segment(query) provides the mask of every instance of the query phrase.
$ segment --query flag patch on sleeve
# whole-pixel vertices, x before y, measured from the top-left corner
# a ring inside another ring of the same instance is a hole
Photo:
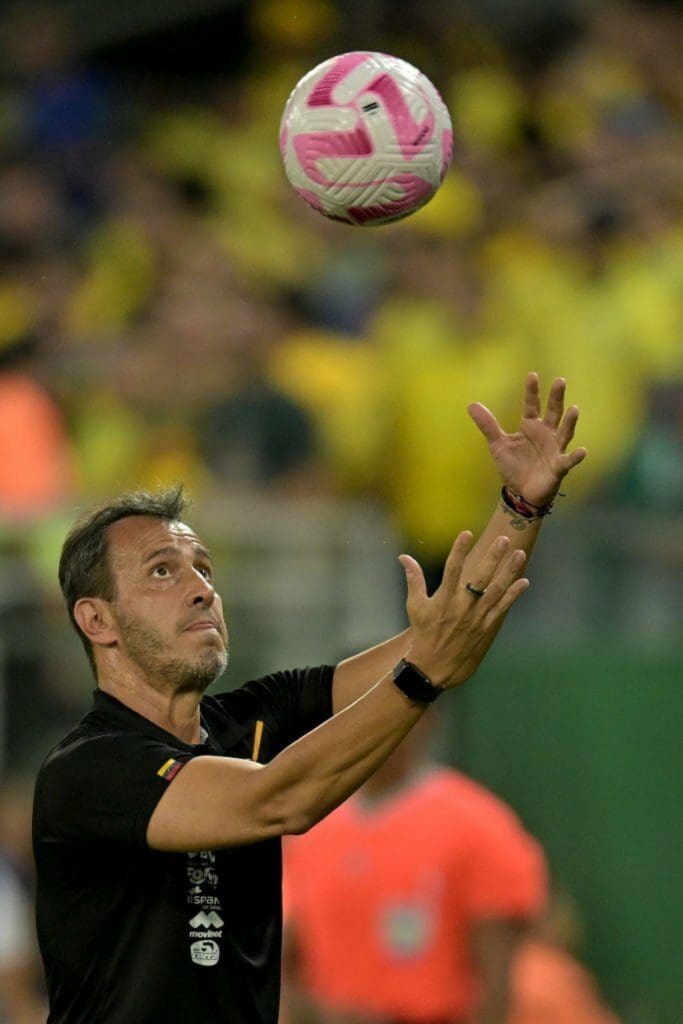
[[[184,765],[185,762],[179,761],[170,757],[159,769],[156,774],[168,782],[170,782]]]

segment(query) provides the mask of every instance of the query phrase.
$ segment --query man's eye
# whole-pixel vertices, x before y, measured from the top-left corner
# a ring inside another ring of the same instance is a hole
[[[198,566],[198,570],[207,580],[211,580],[213,575],[211,568],[204,566]]]
[[[161,565],[156,567],[153,571],[153,575],[161,578],[165,578],[168,574],[169,571],[167,565]]]

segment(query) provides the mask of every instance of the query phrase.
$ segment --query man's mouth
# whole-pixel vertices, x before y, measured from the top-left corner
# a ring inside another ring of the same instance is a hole
[[[190,631],[213,630],[219,633],[221,633],[215,621],[211,620],[198,620],[185,627],[185,631]]]

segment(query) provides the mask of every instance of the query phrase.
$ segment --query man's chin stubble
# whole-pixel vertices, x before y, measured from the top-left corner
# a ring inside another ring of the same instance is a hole
[[[229,656],[227,640],[222,639],[221,648],[214,647],[199,654],[195,663],[177,658],[166,658],[163,641],[156,631],[118,612],[126,637],[129,656],[143,671],[153,686],[161,691],[176,693],[196,692],[200,695],[226,670]]]
[[[163,666],[162,673],[168,688],[177,693],[195,692],[201,694],[216,680],[222,675],[228,664],[228,650],[206,652],[194,663],[189,663],[179,660],[171,660]]]

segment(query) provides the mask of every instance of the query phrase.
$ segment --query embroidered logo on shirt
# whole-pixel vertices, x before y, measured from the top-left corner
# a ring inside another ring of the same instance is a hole
[[[183,766],[184,762],[169,758],[161,767],[156,774],[167,782],[171,781]]]

